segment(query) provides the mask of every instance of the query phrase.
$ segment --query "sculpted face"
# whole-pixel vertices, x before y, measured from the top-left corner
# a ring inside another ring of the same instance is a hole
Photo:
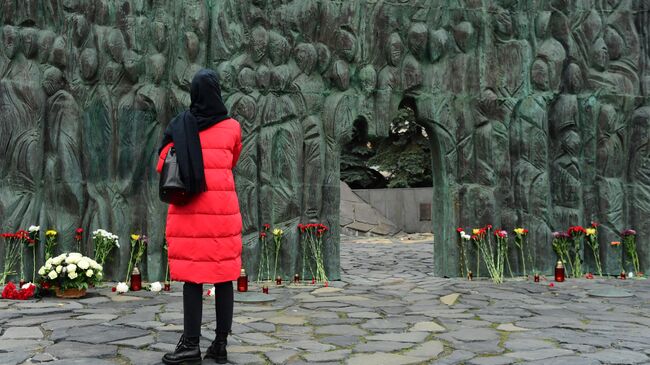
[[[357,48],[355,36],[351,33],[345,30],[338,30],[336,37],[336,43],[337,49],[341,54],[348,62],[352,62],[356,55],[356,48]]]
[[[116,62],[122,62],[124,49],[126,48],[125,41],[121,32],[116,29],[112,29],[108,37],[106,46],[109,53],[112,59]]]
[[[602,38],[598,38],[594,44],[592,48],[592,63],[593,67],[600,71],[605,71],[608,67],[610,58],[607,46],[605,42]]]
[[[431,33],[429,37],[429,51],[430,57],[432,62],[436,62],[446,54],[448,45],[449,37],[447,31],[444,29],[440,29]]]
[[[185,35],[185,43],[186,51],[188,58],[191,63],[195,61],[199,51],[199,40],[197,35],[193,32],[186,32]]]
[[[12,26],[6,25],[3,30],[3,40],[5,48],[5,55],[9,58],[14,58],[18,50],[19,44],[19,35],[16,29]]]
[[[166,62],[166,58],[161,54],[156,54],[151,56],[149,60],[149,64],[148,66],[149,70],[149,74],[150,74],[153,82],[157,85],[161,82],[164,74]]]
[[[313,71],[315,67],[316,63],[317,55],[316,50],[312,44],[306,43],[301,43],[296,47],[295,54],[295,59],[298,66],[303,73],[310,75]]]
[[[369,93],[373,92],[376,87],[377,79],[377,73],[372,65],[366,65],[359,73],[359,79],[362,89],[365,93]]]
[[[43,76],[43,87],[47,95],[50,96],[54,94],[65,86],[65,82],[63,74],[58,68],[54,67],[49,67],[45,72]]]
[[[267,50],[269,39],[268,33],[262,26],[258,26],[254,28],[251,34],[252,46],[252,56],[254,61],[257,62],[261,61],[265,57]]]
[[[568,89],[570,93],[575,94],[579,93],[582,88],[582,73],[580,68],[576,63],[571,63],[567,68],[565,76],[566,78],[565,82],[567,83]]]
[[[318,57],[318,70],[321,74],[324,73],[328,70],[331,60],[331,54],[328,48],[325,44],[321,43],[317,43],[315,46]]]
[[[261,92],[267,92],[270,86],[270,71],[267,66],[262,65],[257,68],[256,73],[256,84],[258,88],[259,88]]]
[[[154,41],[155,48],[160,52],[164,51],[167,40],[166,33],[166,27],[164,23],[158,22],[154,22],[152,26],[152,30]]]
[[[35,29],[31,28],[25,28],[22,35],[23,41],[23,48],[25,56],[29,58],[33,58],[37,55],[38,45],[38,33]]]
[[[389,38],[388,42],[387,53],[387,58],[388,62],[391,66],[396,67],[400,64],[403,53],[403,43],[398,33],[392,33]]]
[[[340,91],[344,91],[348,89],[350,80],[349,69],[348,65],[342,60],[339,60],[334,63],[333,68],[333,79],[334,83]]]
[[[269,50],[270,57],[273,64],[277,66],[286,63],[288,58],[290,54],[290,47],[288,42],[286,38],[279,34],[271,31]]]
[[[95,49],[89,48],[83,50],[80,56],[80,63],[81,73],[82,77],[86,80],[91,80],[95,75],[97,71],[98,65],[97,53]]]
[[[549,73],[548,66],[545,62],[540,59],[536,59],[531,68],[531,81],[535,89],[541,91],[548,91],[550,82],[549,79]]]
[[[56,36],[54,32],[48,30],[44,30],[39,32],[38,39],[38,50],[39,60],[42,64],[47,62]]]
[[[416,58],[421,59],[423,58],[425,53],[427,44],[428,32],[426,25],[420,23],[416,23],[409,28],[408,37],[408,45],[411,52]]]

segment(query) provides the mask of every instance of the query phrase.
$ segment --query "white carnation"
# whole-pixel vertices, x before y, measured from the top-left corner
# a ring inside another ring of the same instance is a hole
[[[56,271],[50,271],[48,275],[48,277],[52,280],[56,279],[58,276],[58,275]]]
[[[41,267],[38,272],[39,275],[43,276],[45,275],[46,269],[45,267]]]
[[[91,271],[90,269],[86,271],[86,276],[88,277],[92,277],[94,273],[92,269]]]
[[[123,282],[121,282],[117,284],[116,291],[119,293],[125,293],[129,291],[128,285],[125,283]]]
[[[116,238],[115,243],[116,247],[119,248],[120,248],[120,245],[118,240]]]
[[[61,265],[58,265],[56,268],[56,272],[58,273],[62,273],[61,272],[63,268]]]
[[[162,286],[160,282],[155,282],[150,284],[150,290],[153,292],[160,292],[162,290]]]
[[[31,232],[31,233],[40,231],[40,226],[35,226],[33,225],[29,227],[28,231]]]
[[[69,272],[76,272],[77,266],[73,264],[71,264],[66,267],[68,273]]]
[[[44,266],[44,269],[49,270],[51,270],[52,266],[52,264],[48,263],[47,262]]]
[[[25,284],[20,288],[23,289],[28,289],[32,286],[36,286],[32,283],[30,282]]]
[[[51,263],[54,265],[60,265],[62,261],[63,260],[59,257],[55,257],[57,258],[52,259]]]
[[[73,280],[78,277],[78,274],[76,272],[72,271],[70,272],[68,272],[68,277]]]
[[[87,259],[83,258],[77,263],[77,265],[78,267],[83,270],[87,270],[90,266],[90,263]]]

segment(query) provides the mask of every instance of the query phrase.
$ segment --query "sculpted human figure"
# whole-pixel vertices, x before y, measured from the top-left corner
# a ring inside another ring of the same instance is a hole
[[[41,134],[45,109],[46,97],[41,85],[41,72],[36,58],[38,57],[37,31],[32,28],[23,28],[20,32],[14,26],[4,26],[3,31],[3,40],[5,47],[5,55],[9,58],[10,62],[0,83],[0,148],[3,152],[0,157],[0,178],[3,188],[0,197],[0,206],[4,207],[7,226],[15,227],[28,221],[37,222],[40,211],[40,202],[36,198],[42,179],[43,168]]]
[[[199,49],[199,37],[193,32],[186,32],[183,38],[185,57],[177,59],[174,69],[173,80],[177,87],[173,89],[175,96],[177,105],[187,107],[189,104],[189,89],[193,75],[202,67],[196,62]]]
[[[60,232],[59,241],[63,250],[75,250],[72,246],[75,228],[80,227],[86,200],[85,181],[83,174],[81,140],[81,128],[82,122],[81,111],[75,99],[66,89],[66,81],[61,70],[52,66],[44,72],[43,88],[48,97],[45,118],[45,175],[51,183],[43,185],[45,199],[43,208],[48,226],[55,227]]]
[[[408,48],[410,52],[403,61],[401,69],[401,85],[404,90],[407,91],[414,89],[421,85],[423,77],[422,70],[421,61],[425,59],[426,55],[426,47],[428,40],[428,30],[425,24],[419,23],[415,23],[410,28],[408,32]]]
[[[643,106],[634,111],[630,121],[629,167],[628,174],[629,178],[628,183],[630,187],[629,204],[630,219],[629,225],[633,227],[644,227],[650,212],[650,106]],[[643,247],[640,251],[640,258],[641,262],[647,262],[650,257],[650,252]],[[647,240],[649,236],[648,232],[642,229],[637,232],[637,240]],[[621,268],[613,265],[609,267],[609,272],[617,272]]]
[[[551,134],[550,139],[552,143],[551,174],[553,203],[555,207],[555,218],[557,222],[582,221],[582,167],[580,163],[582,139],[579,133],[580,119],[580,111],[577,96],[580,92],[582,87],[582,73],[578,65],[570,63],[565,70],[565,77],[566,83],[564,92],[559,96],[552,106],[549,121]]]
[[[388,110],[396,110],[400,101],[400,72],[399,67],[401,64],[404,52],[404,45],[398,33],[392,33],[389,37],[387,46],[385,50],[386,64],[378,73],[377,88],[375,100],[376,132],[377,135],[388,136],[391,121],[388,116],[390,113],[384,113],[381,109],[385,109],[388,105]]]

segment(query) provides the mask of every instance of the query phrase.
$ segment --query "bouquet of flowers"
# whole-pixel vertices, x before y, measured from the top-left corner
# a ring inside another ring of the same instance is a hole
[[[1,295],[2,299],[26,300],[31,298],[35,295],[36,287],[33,283],[28,283],[24,284],[21,288],[17,289],[17,288],[13,282],[9,282],[4,288]]]
[[[487,225],[485,228],[474,228],[472,237],[483,260],[494,283],[499,284],[503,282],[504,276],[505,261],[507,254],[507,232],[504,230],[498,230],[494,233],[496,242],[494,246],[490,238],[491,225]]]
[[[553,232],[553,238],[552,245],[553,249],[557,255],[559,260],[566,266],[571,264],[568,259],[569,255],[569,241],[571,237],[568,233],[564,232]]]
[[[580,278],[583,274],[582,267],[582,262],[583,260],[582,255],[583,245],[584,247],[583,241],[586,234],[586,230],[581,226],[571,226],[567,233],[572,237],[569,253],[570,253],[568,259],[571,260],[572,277],[576,278]]]
[[[637,250],[636,241],[636,236],[637,232],[631,228],[621,232],[622,241],[626,254],[627,259],[626,262],[631,263],[633,267],[634,273],[636,276],[641,272],[640,268],[640,264]]]
[[[55,249],[57,245],[57,238],[58,234],[56,230],[51,229],[46,231],[45,255],[46,260],[54,256]]]
[[[95,248],[95,261],[104,266],[106,259],[113,248],[114,247],[120,248],[119,241],[119,237],[113,234],[102,229],[99,229],[93,232],[93,240]]]
[[[4,268],[2,273],[2,277],[0,281],[0,285],[5,285],[8,276],[18,274],[23,272],[23,245],[31,241],[33,242],[30,237],[28,232],[22,230],[15,233],[4,233],[0,235],[0,237],[4,238],[5,246]],[[20,265],[18,270],[15,269],[16,264]]]
[[[301,233],[303,252],[303,261],[302,265],[303,269],[302,278],[305,279],[305,268],[308,267],[313,279],[320,282],[327,282],[328,280],[324,267],[323,246],[323,236],[329,229],[326,225],[319,223],[312,223],[308,224],[299,224],[298,227]],[[307,261],[308,256],[309,257],[313,258],[315,268],[312,267],[311,260]]]
[[[94,285],[100,282],[103,276],[103,266],[94,260],[79,253],[74,252],[72,253],[65,253],[50,259],[46,260],[45,264],[39,269],[38,273],[42,278],[43,282],[49,287],[57,287],[63,290],[68,289],[87,289],[90,285]]]

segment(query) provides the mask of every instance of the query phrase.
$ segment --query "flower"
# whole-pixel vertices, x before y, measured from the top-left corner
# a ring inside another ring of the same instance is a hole
[[[271,227],[270,224],[264,224],[263,226],[266,231],[270,230]]]
[[[598,222],[594,221],[591,222],[591,227],[596,228],[600,225]]]
[[[265,239],[267,237],[267,233],[266,232],[262,232],[261,234],[260,232],[260,238]]]
[[[526,235],[528,232],[528,230],[524,228],[515,228],[514,231],[514,233],[520,236]]]
[[[273,233],[274,236],[282,236],[284,232],[283,231],[282,229],[277,228],[275,229],[274,229],[272,233]]]
[[[94,273],[92,269],[88,269],[86,272],[86,276],[88,277],[92,277]]]
[[[67,272],[76,272],[77,266],[74,264],[69,264],[66,268]]]
[[[551,282],[549,285],[549,287],[553,288],[555,286],[554,283]]]
[[[459,234],[460,233],[464,231],[463,228],[458,227],[456,230]]]
[[[33,225],[29,227],[28,230],[31,233],[40,231],[40,226],[35,226]]]
[[[150,284],[150,291],[155,292],[159,292],[162,290],[162,286],[160,282],[154,282]]]
[[[29,282],[25,284],[20,288],[24,290],[24,289],[28,289],[33,286],[36,286],[33,283]]]
[[[136,241],[140,239],[140,235],[135,234],[131,234],[131,239],[134,241]]]
[[[586,232],[586,230],[581,226],[572,226],[568,229],[567,233],[570,235],[578,235],[585,234]]]
[[[488,230],[492,229],[492,225],[491,224],[487,224],[485,228]]]
[[[125,293],[129,291],[128,285],[126,283],[122,282],[119,282],[116,287],[116,291],[119,293]]]
[[[38,272],[39,275],[43,276],[45,275],[45,271],[46,269],[44,266],[40,268]]]
[[[77,234],[81,234],[83,233],[83,229],[81,228],[77,228],[75,232]]]
[[[621,242],[619,241],[612,241],[611,244],[611,246],[620,246]]]
[[[593,279],[594,277],[592,273],[587,273],[586,275],[585,273],[585,278],[588,279]]]
[[[461,238],[464,240],[466,240],[466,241],[471,239],[471,236],[467,234],[463,234],[462,236],[461,234]]]
[[[74,271],[68,271],[68,277],[72,280],[76,279],[78,276],[78,274]]]
[[[595,236],[597,231],[596,232],[596,228],[587,228],[585,231],[587,236]]]
[[[478,235],[480,233],[480,229],[476,228],[475,227],[472,231],[473,235]]]
[[[48,274],[49,279],[53,280],[57,278],[58,276],[57,272],[60,272],[60,270],[58,271],[50,271]],[[57,269],[61,267],[59,265],[59,267]]]
[[[635,235],[638,233],[634,230],[632,229],[628,229],[624,231],[620,234],[623,236],[626,236]]]
[[[493,234],[499,238],[507,238],[507,231],[503,230],[498,230]]]
[[[84,258],[80,260],[79,260],[77,264],[79,268],[83,270],[87,270],[90,266],[90,262],[85,258]]]
[[[214,296],[215,294],[215,289],[213,288],[211,288],[207,290],[206,295],[209,296]]]
[[[57,273],[61,273],[62,269],[63,271],[63,266],[59,265],[58,265],[55,270]]]
[[[46,232],[46,236],[51,237],[55,237],[57,235],[57,231],[53,230],[47,230]]]

